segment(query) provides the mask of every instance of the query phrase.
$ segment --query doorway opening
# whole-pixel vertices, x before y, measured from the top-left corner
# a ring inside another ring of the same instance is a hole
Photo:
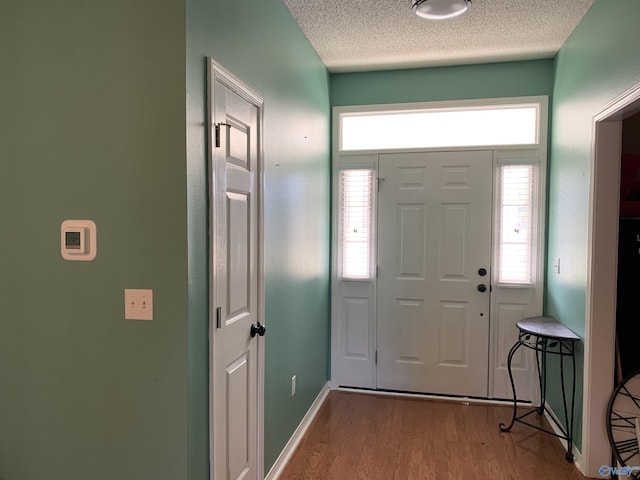
[[[618,239],[620,196],[620,177],[623,121],[640,111],[640,83],[611,102],[593,116],[593,136],[591,162],[591,175],[589,215],[589,226],[586,304],[582,438],[582,470],[586,475],[596,477],[600,466],[609,464],[611,456],[604,420],[608,401],[614,385],[617,287]]]
[[[516,321],[542,313],[545,196],[547,128],[547,97],[527,97],[418,104],[334,108],[334,168],[332,290],[332,387],[353,387],[500,399],[512,396],[507,371],[507,353],[517,338]],[[444,130],[456,130],[455,143],[427,126],[443,116],[496,115],[522,113],[522,127],[529,135],[496,139],[490,145],[473,139],[477,122],[455,123]],[[514,360],[515,380],[523,400],[535,397],[531,357],[525,354]],[[397,144],[398,138],[407,138],[409,143]]]

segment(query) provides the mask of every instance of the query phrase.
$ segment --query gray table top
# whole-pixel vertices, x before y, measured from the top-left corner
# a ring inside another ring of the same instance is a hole
[[[562,340],[568,340],[573,341],[578,340],[581,338],[564,325],[554,318],[549,316],[527,317],[515,323],[521,332],[529,333],[536,336]]]

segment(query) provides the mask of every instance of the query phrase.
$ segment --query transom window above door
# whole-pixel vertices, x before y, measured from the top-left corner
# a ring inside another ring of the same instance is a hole
[[[418,106],[399,108],[387,105],[384,110],[349,111],[339,113],[339,151],[380,150],[416,148],[450,148],[484,146],[537,145],[540,137],[539,125],[540,103],[506,103],[502,100],[490,100],[494,104],[480,105],[475,100],[473,106],[465,105],[469,102],[456,102],[459,106],[448,102],[447,106]]]

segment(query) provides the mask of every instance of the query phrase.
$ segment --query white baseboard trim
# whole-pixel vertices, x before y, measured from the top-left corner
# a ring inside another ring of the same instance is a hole
[[[288,463],[314,418],[315,418],[328,395],[330,391],[329,381],[323,387],[307,412],[296,429],[272,467],[265,477],[265,480],[277,480]]]
[[[545,409],[544,414],[553,431],[558,435],[564,435],[555,422],[561,423],[547,402],[545,402]],[[574,441],[572,447],[572,451],[574,459],[573,462],[581,473],[586,476],[582,454],[581,453],[576,446]],[[567,448],[567,442],[564,438],[556,437],[560,442],[565,452]]]

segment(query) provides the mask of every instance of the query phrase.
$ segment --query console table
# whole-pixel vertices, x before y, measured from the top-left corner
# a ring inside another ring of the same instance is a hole
[[[577,335],[551,316],[526,317],[515,324],[519,330],[518,340],[509,351],[507,364],[513,395],[513,413],[511,421],[508,425],[500,422],[499,427],[501,431],[506,432],[510,431],[516,421],[538,430],[555,436],[567,441],[566,459],[573,462],[573,432],[575,396],[575,345],[580,339]],[[517,398],[515,384],[512,372],[512,359],[519,348],[523,346],[536,351],[536,361],[541,397],[540,405],[520,415],[517,414]],[[554,415],[550,413],[546,406],[547,376],[547,355],[559,355],[561,389],[563,404],[564,424],[560,424]],[[562,433],[558,434],[552,431],[527,422],[525,418],[534,413],[541,415],[546,409],[550,417]],[[571,398],[569,407],[565,384],[564,363],[565,357],[571,361]]]

